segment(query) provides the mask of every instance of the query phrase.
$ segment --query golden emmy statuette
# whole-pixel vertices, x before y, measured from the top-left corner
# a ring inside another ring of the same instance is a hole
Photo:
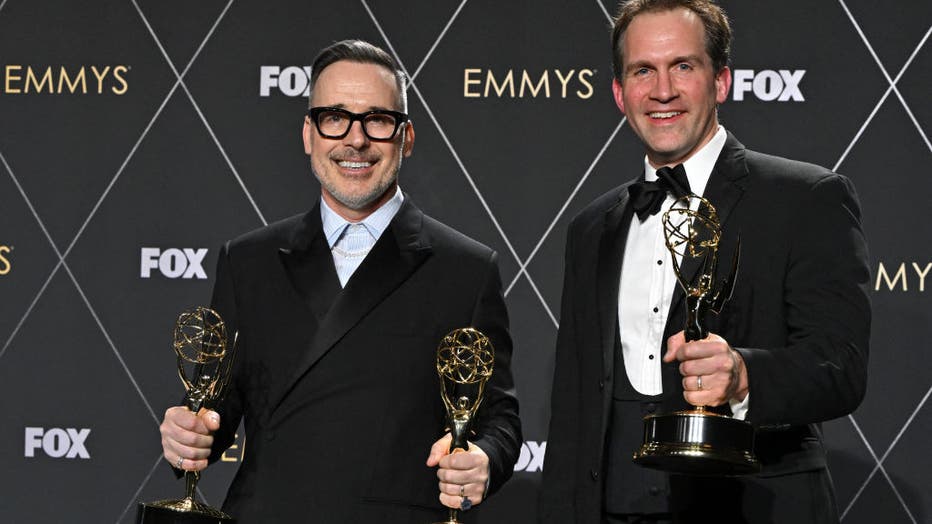
[[[178,372],[186,390],[184,404],[195,414],[202,408],[211,409],[222,399],[230,378],[237,337],[234,333],[232,348],[228,348],[226,326],[218,313],[208,308],[199,307],[181,313],[176,322],[173,335],[173,347],[177,357]],[[195,500],[195,491],[200,476],[200,472],[186,471],[184,475],[186,489],[185,498],[177,500],[165,500],[149,503],[140,503],[137,512],[137,524],[205,524],[234,523],[235,519],[216,509]],[[190,379],[185,367],[191,367],[194,380]]]
[[[447,427],[452,437],[450,452],[454,453],[468,450],[468,439],[471,423],[482,401],[485,386],[492,374],[494,363],[494,349],[489,339],[479,331],[473,328],[461,328],[448,333],[442,340],[437,350],[437,360],[436,364],[441,384],[441,398],[445,406],[447,415]],[[460,524],[456,509],[449,509],[449,519],[433,524]],[[471,508],[472,504],[468,497],[463,497],[460,507],[464,511]]]
[[[642,466],[674,473],[706,475],[741,475],[759,472],[760,465],[753,452],[754,430],[750,423],[706,410],[704,406],[695,406],[693,409],[644,417],[643,444],[633,457],[634,462]],[[700,340],[709,336],[704,321],[709,310],[718,314],[731,295],[737,272],[740,255],[740,238],[735,250],[729,275],[716,286],[716,273],[721,226],[715,209],[709,201],[693,194],[680,197],[662,217],[666,246],[670,252],[676,277],[685,294],[687,319],[684,331],[686,341]],[[691,280],[684,276],[683,267],[689,262],[695,262],[700,267]]]

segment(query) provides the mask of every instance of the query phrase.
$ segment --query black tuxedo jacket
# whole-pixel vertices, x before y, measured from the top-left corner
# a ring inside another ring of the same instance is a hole
[[[342,290],[321,225],[319,205],[304,215],[286,219],[228,242],[220,252],[213,305],[239,337],[230,392],[219,407],[222,427],[215,435],[213,461],[231,444],[241,419],[246,432],[243,460],[222,508],[243,523],[428,522],[446,514],[439,501],[436,470],[425,465],[431,444],[444,433],[444,412],[436,366],[436,349],[444,334],[456,328],[474,326],[490,337],[495,349],[494,371],[471,438],[490,456],[492,493],[510,477],[522,441],[510,365],[512,347],[495,252],[421,213],[407,195],[400,211]]]
[[[865,394],[870,316],[867,288],[869,277],[867,250],[860,226],[860,209],[852,184],[845,178],[820,167],[749,151],[729,134],[703,194],[717,209],[723,230],[719,266],[728,268],[737,237],[741,237],[741,261],[733,295],[720,316],[709,315],[708,328],[723,337],[745,358],[750,388],[748,420],[757,427],[756,452],[764,467],[759,475],[743,479],[715,479],[681,476],[664,477],[667,483],[660,492],[669,511],[689,516],[696,502],[707,508],[725,505],[741,514],[736,520],[771,522],[776,508],[805,522],[837,521],[818,422],[846,415],[856,408]],[[632,214],[628,201],[627,183],[600,197],[575,218],[568,232],[563,293],[552,396],[552,412],[540,504],[541,522],[599,524],[603,501],[604,457],[611,438],[607,430],[613,380],[628,380],[626,374],[613,375],[618,292],[624,246]],[[677,362],[662,365],[664,395],[656,410],[665,413],[686,408]],[[682,290],[677,288],[670,308],[661,355],[665,352],[666,338],[683,329],[686,317]],[[684,266],[687,275],[699,268]]]

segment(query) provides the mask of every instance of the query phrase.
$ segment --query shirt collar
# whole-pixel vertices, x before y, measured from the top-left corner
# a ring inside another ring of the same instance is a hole
[[[361,222],[376,241],[385,230],[402,205],[404,198],[400,186],[396,186],[396,192],[389,200],[361,221]],[[327,239],[328,245],[332,248],[347,227],[353,223],[346,220],[329,207],[321,196],[320,211],[323,231]]]
[[[726,142],[727,134],[723,126],[719,125],[717,130],[710,141],[683,163],[692,192],[701,196],[710,177],[715,164]],[[654,182],[657,178],[656,169],[652,167],[645,156],[644,162],[645,168],[645,180]]]

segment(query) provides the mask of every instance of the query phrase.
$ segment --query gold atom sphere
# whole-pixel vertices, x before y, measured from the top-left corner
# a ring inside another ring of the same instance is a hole
[[[437,350],[437,370],[441,376],[456,383],[463,384],[470,384],[486,380],[491,376],[494,364],[494,349],[488,337],[473,328],[461,328],[448,333],[442,340]]]
[[[189,362],[197,364],[204,364],[220,359],[225,355],[227,342],[226,327],[218,312],[204,307],[197,307],[180,314],[176,322],[173,337],[173,348],[179,356]]]

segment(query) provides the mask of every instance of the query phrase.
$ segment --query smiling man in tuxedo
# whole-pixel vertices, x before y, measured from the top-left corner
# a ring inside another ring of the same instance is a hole
[[[822,167],[750,151],[718,123],[717,106],[725,101],[732,81],[728,61],[732,31],[724,12],[710,0],[633,0],[622,4],[612,30],[615,102],[647,152],[635,179],[606,193],[581,212],[569,226],[561,315],[552,394],[552,411],[540,505],[541,522],[556,524],[608,524],[638,522],[839,522],[827,469],[820,422],[851,413],[865,394],[870,320],[867,255],[857,197],[849,180]],[[755,450],[763,468],[758,475],[736,478],[672,475],[635,466],[631,457],[642,441],[642,416],[688,409],[692,405],[710,406],[753,424],[757,431]],[[717,209],[722,229],[720,252],[730,257],[741,234],[741,265],[732,297],[720,314],[708,320],[709,337],[687,343],[684,338],[685,308],[664,241],[661,215],[680,193],[702,195]]]
[[[202,470],[229,446],[242,419],[249,444],[222,508],[242,523],[432,522],[446,516],[445,507],[467,509],[482,502],[510,477],[522,442],[510,364],[512,346],[495,252],[425,215],[397,185],[402,159],[411,155],[416,134],[407,113],[404,74],[390,54],[359,40],[335,43],[320,53],[312,65],[310,104],[302,130],[304,147],[321,188],[320,198],[308,213],[280,221],[227,242],[219,256],[213,306],[240,336],[229,394],[216,410],[193,414],[183,407],[170,407],[161,426],[164,458],[178,470]],[[443,436],[445,414],[436,369],[436,349],[446,332],[471,325],[487,335],[495,348],[494,370],[466,452],[449,454],[450,435]]]

